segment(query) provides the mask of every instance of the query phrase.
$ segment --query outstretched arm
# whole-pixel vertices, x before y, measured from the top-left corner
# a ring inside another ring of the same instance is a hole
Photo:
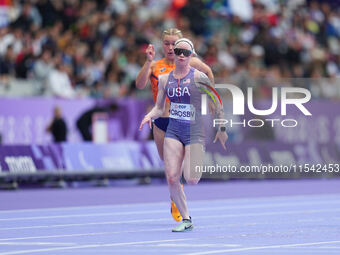
[[[149,44],[148,48],[146,49],[146,53],[147,59],[145,63],[140,71],[137,76],[136,81],[136,87],[139,89],[144,89],[151,75],[152,69],[153,66],[155,62],[153,60],[155,56],[155,52],[154,47],[152,44]]]
[[[140,125],[139,129],[141,130],[144,124],[147,122],[149,123],[149,127],[151,128],[151,120],[154,119],[161,117],[164,111],[166,99],[166,95],[165,86],[168,79],[168,74],[167,74],[159,77],[159,84],[158,89],[157,100],[155,105],[151,111],[146,115]]]

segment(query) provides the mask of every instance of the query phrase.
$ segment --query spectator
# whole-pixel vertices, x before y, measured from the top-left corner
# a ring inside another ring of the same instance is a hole
[[[32,16],[33,12],[32,5],[29,3],[24,3],[21,14],[20,15],[17,20],[13,23],[14,27],[22,28],[23,30],[24,31],[28,31],[33,23],[34,21]]]
[[[278,77],[310,77],[312,68],[317,67],[319,73],[326,77],[334,78],[336,70],[340,70],[339,54],[340,44],[340,14],[338,1],[283,1],[283,5],[277,1],[249,0],[252,9],[250,16],[246,19],[224,1],[206,0],[184,1],[146,0],[142,1],[128,0],[103,0],[99,1],[91,0],[84,1],[76,0],[37,0],[33,1],[14,1],[8,15],[11,22],[9,26],[0,28],[0,70],[9,77],[35,78],[41,83],[44,78],[42,65],[48,62],[46,70],[54,64],[54,59],[46,60],[43,52],[47,49],[53,55],[61,55],[63,67],[57,66],[55,70],[47,71],[49,77],[59,72],[56,76],[66,84],[66,95],[57,89],[52,93],[48,89],[45,93],[73,99],[75,93],[69,83],[74,84],[78,92],[85,96],[91,96],[96,85],[103,83],[104,91],[112,90],[115,96],[134,95],[141,97],[141,93],[134,93],[129,85],[135,78],[136,70],[140,70],[143,64],[140,60],[141,53],[149,43],[155,44],[156,56],[161,55],[161,45],[156,42],[160,31],[167,27],[179,27],[186,36],[191,38],[197,46],[199,56],[203,57],[214,72],[216,80],[232,82],[244,88],[255,79],[265,78],[267,72],[280,67]],[[315,90],[316,95],[334,98],[333,87],[324,85],[325,89],[319,93]],[[263,85],[254,86],[256,96],[265,97]],[[104,97],[111,93],[95,93],[97,97]],[[63,68],[68,70],[68,79],[65,75]],[[106,89],[108,84],[119,84]],[[339,92],[335,98],[340,98]],[[15,73],[11,72],[15,66]]]
[[[61,142],[65,142],[67,139],[67,126],[62,116],[62,112],[60,108],[61,107],[56,106],[54,109],[54,114],[53,119],[50,124],[47,128],[46,131],[51,133],[53,136],[53,138],[54,142],[58,143]]]
[[[51,94],[54,96],[62,98],[71,99],[76,97],[76,93],[73,87],[72,86],[71,81],[68,74],[70,67],[65,65],[58,60],[55,69],[54,69],[49,73],[47,77],[48,89],[49,89]]]
[[[10,45],[7,50],[4,56],[2,58],[0,55],[0,76],[2,81],[6,80],[7,82],[9,75],[14,75],[14,69],[15,55],[13,49],[14,48]]]
[[[44,89],[44,90],[47,89],[47,79],[53,69],[53,63],[51,51],[47,49],[44,49],[40,57],[35,63],[33,67],[33,73],[36,80],[40,82],[40,87]]]

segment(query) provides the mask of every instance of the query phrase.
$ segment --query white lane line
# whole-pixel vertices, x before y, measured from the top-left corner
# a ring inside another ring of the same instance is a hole
[[[215,248],[220,247],[241,247],[241,245],[235,244],[227,244],[209,243],[173,243],[170,243],[166,244],[151,244],[146,246],[157,247],[179,247],[183,248],[192,247],[198,248],[207,247],[211,247]]]
[[[185,255],[205,255],[210,254],[227,253],[244,251],[261,250],[266,249],[285,248],[297,247],[308,246],[318,245],[323,244],[327,244],[340,243],[340,241],[326,241],[324,242],[302,243],[294,244],[285,244],[266,246],[259,246],[242,248],[228,249],[220,250],[216,250],[203,252],[185,253]]]
[[[31,245],[40,246],[38,245],[45,246],[63,246],[68,245],[70,246],[77,245],[76,243],[72,243],[52,242],[0,242],[0,245],[7,245],[24,246]]]
[[[312,222],[312,223],[325,221],[325,220],[324,218],[321,218],[317,219],[305,219],[297,220],[298,223],[307,223]],[[334,217],[333,219],[335,219]]]
[[[106,247],[125,246],[142,244],[146,244],[172,242],[185,241],[199,239],[197,238],[184,238],[182,239],[173,239],[163,240],[143,241],[133,242],[117,243],[99,244],[85,245],[81,245],[69,247],[48,248],[42,249],[21,250],[17,251],[4,252],[0,253],[0,255],[10,255],[25,254],[30,253],[47,252],[58,251],[69,250],[78,249],[97,248]]]
[[[61,215],[41,216],[31,217],[9,218],[0,218],[0,222],[7,221],[15,221],[34,220],[66,218],[77,217],[75,218],[84,217],[91,217],[112,216],[116,216],[148,214],[164,213],[164,210],[151,210],[145,211],[133,210],[135,211],[123,212],[102,213],[86,214],[79,214]],[[220,210],[243,209],[266,208],[270,207],[271,208],[275,207],[296,206],[313,205],[336,204],[336,205],[340,204],[340,200],[325,201],[310,202],[309,201],[305,202],[301,202],[283,203],[264,204],[244,205],[231,205],[214,207],[192,208],[191,207],[191,211],[199,211]]]
[[[47,225],[35,226],[19,227],[5,228],[1,228],[0,231],[14,230],[33,229],[53,228],[64,227],[86,226],[95,225],[111,225],[120,224],[137,223],[150,222],[169,221],[169,217],[166,218],[150,219],[137,220],[121,221],[96,222],[84,223],[67,224]]]
[[[86,226],[95,225],[111,225],[120,224],[139,223],[154,222],[169,221],[169,217],[165,218],[158,218],[148,219],[134,220],[118,221],[96,222],[85,223],[65,224],[46,225],[34,226],[17,227],[5,228],[1,228],[0,231],[16,230],[31,229],[55,228],[64,227]],[[214,211],[211,215],[203,216],[196,216],[195,219],[209,219],[228,218],[247,217],[252,216],[256,217],[257,216],[267,216],[280,215],[303,214],[319,213],[332,212],[339,212],[340,209],[321,209],[317,210],[299,210],[291,211],[269,212],[254,213],[234,214],[224,214],[214,215]]]
[[[168,227],[164,228],[157,228],[149,229],[151,228],[146,229],[132,230],[119,231],[101,232],[84,233],[76,234],[53,235],[47,236],[35,236],[10,238],[0,239],[0,241],[22,240],[41,239],[55,238],[74,237],[90,236],[103,235],[119,234],[128,233],[150,232],[163,231],[168,231],[171,229]],[[207,226],[195,226],[195,229],[220,228],[233,227],[237,226],[238,227],[253,226],[257,224],[252,223],[248,223],[242,224],[236,223],[238,224],[226,224],[221,226],[221,224],[211,224]]]
[[[201,200],[194,200],[190,202],[192,205],[197,204],[209,202],[209,203],[230,202],[257,202],[267,201],[270,203],[278,201],[285,200],[300,199],[304,201],[306,199],[310,200],[313,199],[319,199],[323,200],[325,197],[330,199],[335,198],[339,198],[340,193],[328,193],[330,194],[312,195],[301,195],[293,196],[295,195],[287,196],[273,196],[269,197],[267,196],[252,198],[242,198],[220,199],[215,199],[209,200],[211,199]],[[103,208],[105,209],[118,208],[126,208],[143,206],[162,205],[168,205],[168,202],[159,202],[143,203],[141,200],[141,203],[122,204],[104,205],[87,206],[67,207],[45,208],[28,209],[6,210],[0,210],[0,214],[16,213],[39,212],[39,213],[53,211],[61,211],[76,210],[93,209],[95,210]]]
[[[313,249],[340,249],[340,246],[320,246],[318,247],[313,247]]]

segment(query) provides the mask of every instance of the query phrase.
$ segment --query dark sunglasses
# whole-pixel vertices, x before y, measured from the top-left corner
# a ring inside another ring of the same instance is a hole
[[[179,56],[183,53],[184,56],[189,57],[192,53],[192,51],[186,49],[176,48],[174,50],[175,55]]]

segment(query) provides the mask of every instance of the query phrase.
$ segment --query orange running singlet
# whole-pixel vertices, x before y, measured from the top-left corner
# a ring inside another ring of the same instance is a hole
[[[169,73],[175,68],[175,64],[171,65],[170,65],[165,62],[165,58],[159,59],[161,60],[156,61],[155,65],[151,74],[150,80],[151,84],[152,91],[154,103],[155,101],[156,103],[158,90],[159,76],[161,75]],[[169,102],[169,100],[167,97],[166,101]]]

